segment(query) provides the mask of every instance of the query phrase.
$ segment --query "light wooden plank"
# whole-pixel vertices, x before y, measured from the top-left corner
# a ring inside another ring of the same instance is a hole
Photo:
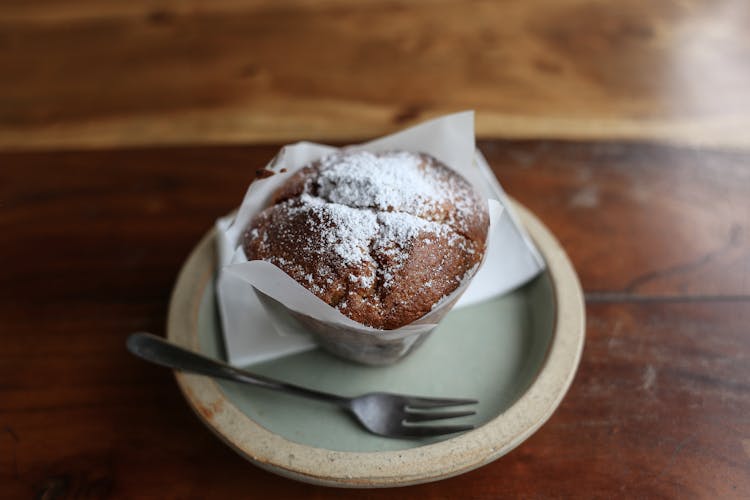
[[[750,148],[750,4],[739,0],[716,2],[705,0],[602,2],[593,0],[374,2],[311,1],[259,2],[98,2],[88,0],[65,2],[9,2],[0,8],[0,148],[62,148],[205,143],[254,143],[310,139],[346,141],[375,136],[436,115],[464,109],[476,109],[479,137],[536,138],[645,139],[724,147]]]

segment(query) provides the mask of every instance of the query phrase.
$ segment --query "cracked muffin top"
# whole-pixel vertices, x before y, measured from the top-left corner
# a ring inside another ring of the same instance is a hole
[[[277,266],[322,300],[357,322],[379,329],[395,329],[419,319],[472,275],[484,254],[489,221],[487,205],[465,179],[429,155],[406,152],[369,153],[344,151],[333,154],[300,169],[273,195],[270,204],[249,223],[244,234],[243,247],[248,260],[265,260]]]

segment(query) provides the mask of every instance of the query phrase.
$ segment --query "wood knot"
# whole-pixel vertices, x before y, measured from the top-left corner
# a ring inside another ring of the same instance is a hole
[[[175,13],[171,11],[163,9],[158,9],[152,11],[148,14],[147,19],[150,23],[158,25],[163,25],[172,24],[177,17]]]
[[[400,124],[414,120],[419,117],[423,110],[420,106],[415,105],[411,105],[403,108],[397,113],[393,116],[393,123]]]

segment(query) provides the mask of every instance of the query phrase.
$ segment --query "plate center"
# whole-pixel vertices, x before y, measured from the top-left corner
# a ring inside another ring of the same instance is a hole
[[[474,398],[479,400],[476,416],[462,419],[480,425],[496,417],[513,404],[529,386],[541,369],[553,335],[555,316],[555,300],[549,273],[545,272],[522,288],[493,300],[452,311],[419,349],[397,364],[384,367],[364,366],[340,359],[318,349],[251,366],[253,371],[296,384],[344,395],[355,395],[378,390],[428,396]],[[430,440],[407,440],[383,438],[369,434],[344,412],[327,404],[222,380],[220,388],[238,409],[270,431],[300,444],[329,450],[366,452],[406,449],[428,444]],[[198,331],[201,350],[210,356],[222,357],[223,347],[213,285],[211,281],[204,291],[199,312]]]

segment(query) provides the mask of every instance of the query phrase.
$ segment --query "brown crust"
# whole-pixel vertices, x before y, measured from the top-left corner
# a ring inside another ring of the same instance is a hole
[[[291,176],[273,196],[268,207],[251,221],[246,230],[243,244],[248,260],[262,259],[273,263],[321,299],[357,322],[380,329],[394,329],[412,322],[430,311],[434,304],[459,286],[463,277],[479,263],[484,253],[489,221],[486,205],[463,178],[430,156],[422,154],[420,167],[428,174],[439,179],[441,188],[450,191],[456,203],[444,200],[439,203],[420,205],[412,215],[445,225],[445,230],[438,232],[422,232],[398,248],[373,245],[362,249],[370,258],[355,265],[345,263],[338,255],[308,250],[321,247],[323,241],[333,228],[332,223],[313,206],[307,206],[299,200],[303,194],[314,196],[318,195],[316,181],[322,168],[319,162],[303,168]]]

